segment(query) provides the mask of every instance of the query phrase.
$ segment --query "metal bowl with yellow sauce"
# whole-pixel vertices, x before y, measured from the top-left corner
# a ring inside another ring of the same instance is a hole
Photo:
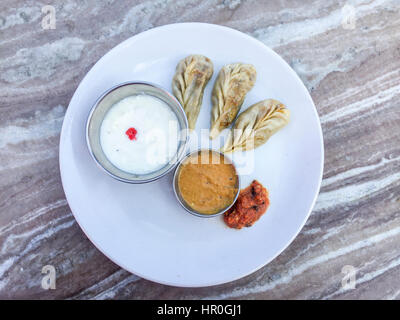
[[[185,210],[192,214],[202,217],[212,217],[223,214],[226,211],[234,204],[239,194],[240,186],[239,176],[235,167],[231,160],[220,152],[209,149],[200,149],[185,156],[176,168],[173,181],[173,186],[176,197]]]

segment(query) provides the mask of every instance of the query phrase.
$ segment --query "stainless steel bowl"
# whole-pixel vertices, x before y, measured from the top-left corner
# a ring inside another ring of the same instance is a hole
[[[200,149],[193,152],[187,154],[179,163],[175,170],[173,181],[173,187],[175,195],[178,201],[186,211],[194,215],[199,217],[208,218],[217,216],[221,215],[232,207],[236,201],[239,195],[240,191],[240,176],[237,172],[236,168],[232,160],[227,157],[222,153],[218,151],[210,149]],[[181,167],[184,162],[191,156],[199,153],[203,151],[210,151],[223,156],[228,162],[234,166],[237,177],[237,192],[231,204],[218,212],[213,214],[205,214],[197,211],[190,207],[183,198],[179,190],[178,179]]]
[[[100,96],[92,108],[89,114],[86,127],[86,138],[89,151],[92,157],[98,165],[101,168],[110,176],[122,182],[138,184],[150,182],[160,178],[172,170],[184,155],[185,153],[189,138],[188,125],[187,119],[184,111],[177,99],[164,89],[154,84],[146,82],[126,82],[113,87]],[[103,152],[100,142],[100,130],[102,122],[106,114],[113,105],[124,98],[129,96],[143,94],[151,95],[164,101],[173,111],[176,115],[180,126],[180,139],[177,151],[174,157],[163,167],[156,171],[145,174],[135,174],[123,171],[111,163]]]

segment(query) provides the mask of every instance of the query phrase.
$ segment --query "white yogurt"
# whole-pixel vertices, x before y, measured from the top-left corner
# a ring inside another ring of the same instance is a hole
[[[145,174],[158,170],[167,164],[177,152],[179,141],[179,125],[178,120],[175,114],[165,102],[155,97],[148,95],[142,94],[127,97],[113,105],[107,113],[101,125],[100,132],[100,141],[102,149],[106,156],[115,166],[124,171],[136,174]],[[137,131],[135,139],[130,138],[126,132],[129,128],[133,128]]]

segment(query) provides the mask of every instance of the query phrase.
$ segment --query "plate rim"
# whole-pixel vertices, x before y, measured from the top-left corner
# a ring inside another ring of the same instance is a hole
[[[322,182],[325,156],[323,133],[320,118],[313,100],[308,90],[298,75],[283,58],[272,49],[259,40],[241,31],[225,26],[216,24],[200,22],[185,22],[181,23],[175,23],[162,25],[139,33],[132,36],[119,43],[109,50],[100,58],[96,62],[85,75],[79,83],[74,92],[69,103],[64,117],[60,135],[59,146],[59,165],[62,187],[71,212],[79,226],[85,235],[96,248],[111,261],[127,271],[143,279],[164,285],[187,288],[195,288],[215,286],[232,282],[245,277],[255,272],[268,264],[279,256],[282,252],[286,250],[289,246],[300,233],[312,212],[319,194]],[[162,29],[171,29],[183,26],[195,26],[221,29],[227,32],[234,33],[264,48],[281,61],[283,66],[293,74],[295,79],[307,94],[307,98],[313,107],[313,112],[317,121],[318,137],[320,142],[319,147],[321,158],[319,165],[319,177],[316,190],[308,211],[298,229],[281,249],[273,256],[251,270],[237,276],[233,277],[229,280],[214,281],[210,283],[204,282],[204,284],[188,283],[178,283],[171,281],[166,281],[142,274],[128,267],[122,262],[117,259],[111,257],[111,255],[103,250],[100,246],[88,233],[75,213],[68,196],[65,188],[64,177],[66,174],[62,164],[64,160],[62,144],[65,139],[67,123],[72,121],[68,115],[71,103],[74,99],[79,88],[89,75],[100,63],[104,59],[116,50],[131,41],[157,32]]]

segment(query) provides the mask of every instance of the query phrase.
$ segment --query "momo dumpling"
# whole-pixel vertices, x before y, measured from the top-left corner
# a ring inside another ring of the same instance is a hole
[[[190,55],[179,62],[176,68],[176,72],[172,81],[172,92],[181,104],[186,114],[190,130],[194,130],[202,103],[204,89],[213,74],[213,64],[210,59],[202,55]]]
[[[221,131],[229,126],[235,119],[242,105],[246,95],[252,88],[256,80],[256,70],[253,65],[240,63],[235,63],[226,65],[222,68],[215,82],[212,94],[211,128],[210,134],[210,138],[213,139],[218,136]]]
[[[290,118],[290,111],[279,101],[271,99],[267,99],[253,105],[239,115],[227,138],[225,145],[221,149],[222,152],[227,153],[237,151],[244,151],[253,149],[267,142],[270,137],[288,123]]]

